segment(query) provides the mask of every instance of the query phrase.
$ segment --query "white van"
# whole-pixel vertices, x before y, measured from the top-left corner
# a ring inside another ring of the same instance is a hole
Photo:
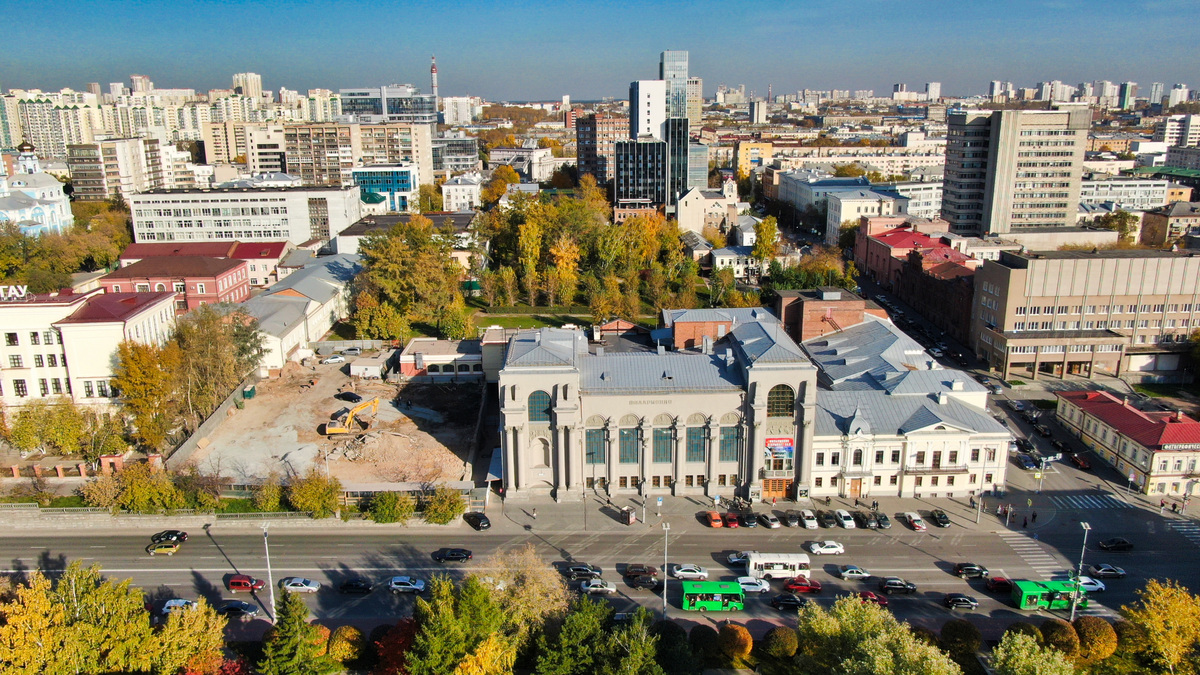
[[[854,521],[850,513],[842,508],[835,511],[835,516],[843,528],[848,529],[854,529],[856,526]]]

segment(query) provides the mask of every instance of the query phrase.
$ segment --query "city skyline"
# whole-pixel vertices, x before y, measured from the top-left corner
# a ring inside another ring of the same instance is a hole
[[[1185,0],[1145,0],[1137,3],[1018,0],[999,15],[992,4],[962,5],[929,0],[906,3],[901,13],[888,0],[872,0],[848,22],[844,5],[823,1],[798,6],[750,6],[731,13],[727,5],[704,1],[683,6],[673,1],[647,5],[564,3],[553,16],[539,15],[531,30],[528,16],[544,7],[527,2],[428,7],[408,1],[373,5],[320,2],[297,8],[274,2],[143,4],[139,3],[57,2],[7,8],[9,19],[39,39],[13,41],[0,68],[0,88],[84,89],[87,82],[128,82],[130,74],[145,74],[160,88],[229,89],[233,73],[260,72],[264,89],[333,89],[408,82],[429,92],[429,55],[437,53],[442,96],[474,95],[493,100],[554,100],[566,94],[575,99],[624,98],[631,80],[657,77],[658,53],[669,48],[690,51],[691,73],[704,79],[704,96],[711,97],[718,84],[740,85],[764,97],[770,84],[777,95],[800,89],[872,89],[884,96],[897,81],[919,91],[927,81],[941,82],[945,96],[984,94],[991,79],[1031,86],[1041,80],[1139,82],[1139,95],[1146,96],[1150,82],[1197,82],[1196,56],[1183,40],[1168,41],[1144,53],[1132,52],[1119,34],[1167,34],[1192,5]],[[396,27],[396,31],[374,42],[362,32],[371,26]],[[244,26],[277,26],[247,37]],[[313,50],[316,39],[331,48]]]

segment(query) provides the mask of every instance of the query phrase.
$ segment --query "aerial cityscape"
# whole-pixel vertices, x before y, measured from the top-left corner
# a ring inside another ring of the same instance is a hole
[[[22,34],[0,62],[0,500],[0,669],[7,673],[504,675],[898,674],[1098,675],[1200,672],[1200,529],[1193,504],[1200,472],[1200,99],[1196,49],[1179,39],[1146,51],[1112,35],[1176,33],[1195,6],[1182,0],[1131,2],[829,3],[795,5],[647,4],[377,3],[49,3],[10,8]]]

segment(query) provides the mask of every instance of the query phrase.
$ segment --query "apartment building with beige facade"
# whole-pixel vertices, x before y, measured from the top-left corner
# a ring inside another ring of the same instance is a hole
[[[1191,332],[1200,325],[1200,251],[1136,250],[1001,252],[999,259],[986,261],[975,273],[975,296],[971,320],[970,348],[1005,378],[1105,374],[1151,381],[1178,379]]]

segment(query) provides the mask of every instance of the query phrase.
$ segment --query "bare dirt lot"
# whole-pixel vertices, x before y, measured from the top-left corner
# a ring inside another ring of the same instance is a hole
[[[345,484],[463,480],[482,392],[479,384],[391,384],[375,380],[359,380],[348,377],[348,364],[319,365],[311,367],[289,364],[281,378],[259,382],[256,395],[240,410],[233,410],[192,459],[203,470],[217,471],[239,482],[251,482],[274,471],[284,475],[302,474],[320,462]],[[379,398],[377,412],[365,411],[360,419],[371,423],[355,433],[326,437],[321,434],[324,424],[343,409],[353,408],[355,404],[333,398],[341,391],[354,391],[367,402]]]

